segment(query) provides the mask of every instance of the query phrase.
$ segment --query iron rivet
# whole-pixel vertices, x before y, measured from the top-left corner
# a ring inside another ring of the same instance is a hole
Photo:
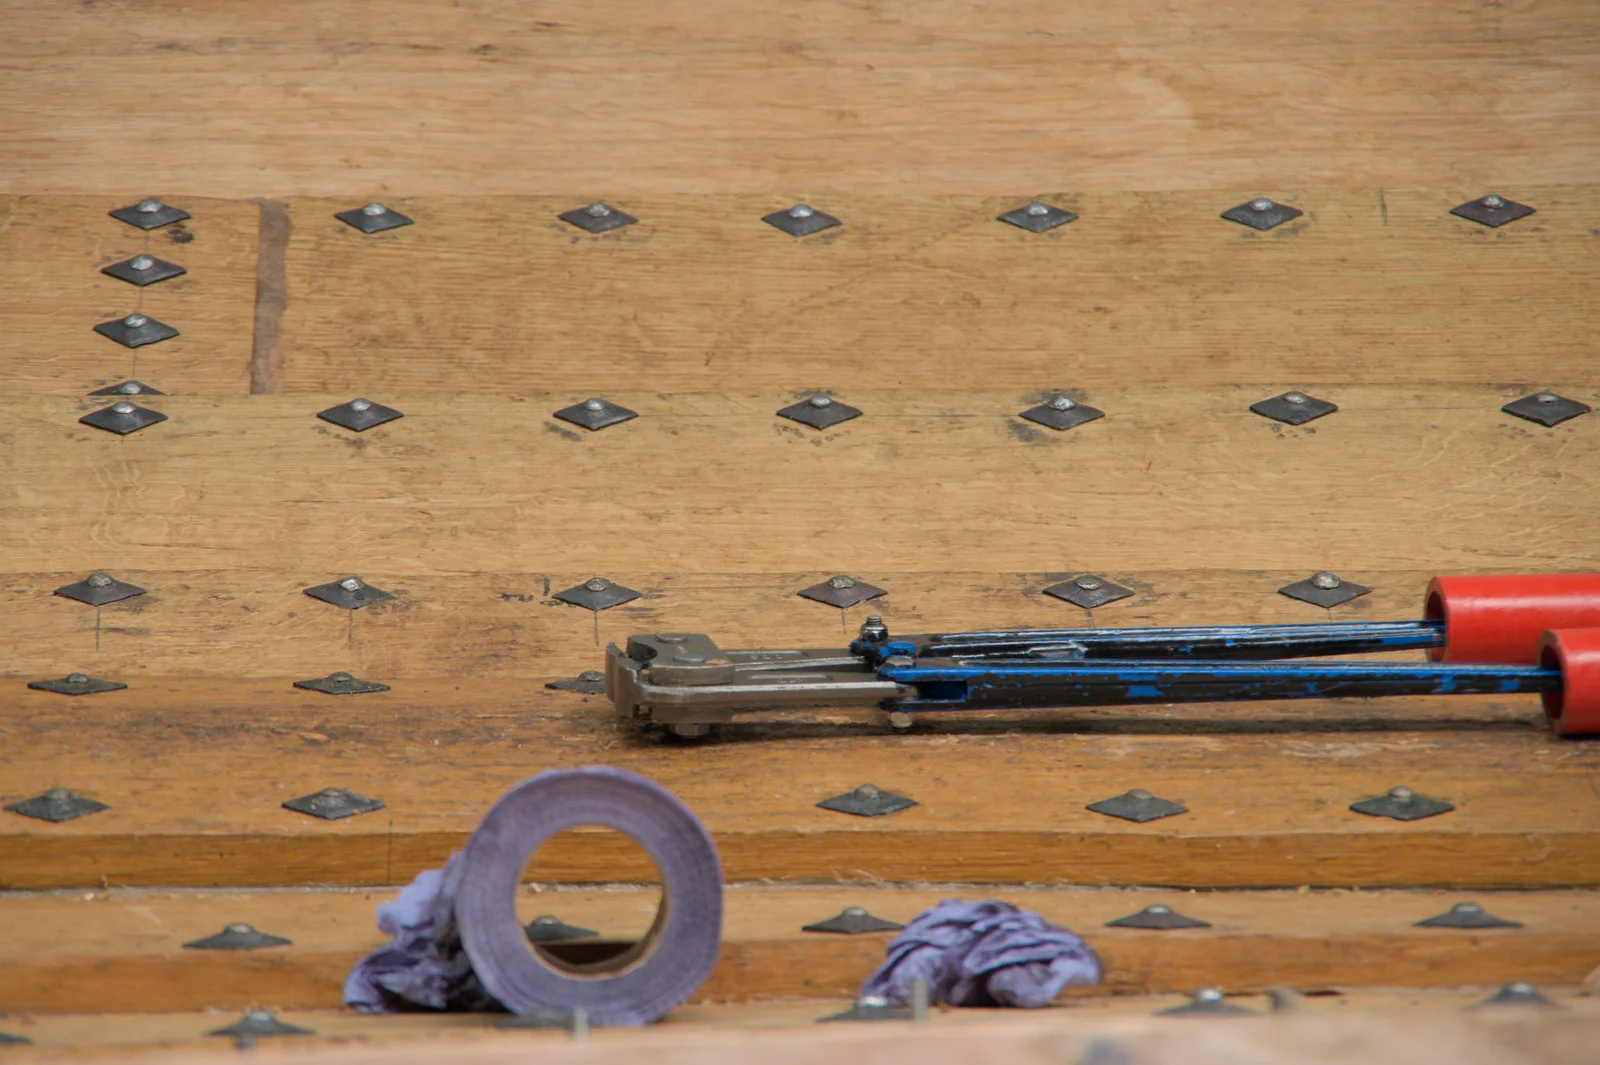
[[[148,324],[148,318],[144,315],[135,313],[127,316],[123,319],[123,324],[130,328],[139,328]]]
[[[604,591],[609,587],[609,583],[605,578],[595,577],[585,583],[585,588],[590,591],[595,592]]]
[[[868,912],[865,908],[857,906],[851,906],[844,909],[842,913],[853,916],[860,916],[864,915]]]
[[[1064,411],[1073,409],[1077,404],[1067,396],[1058,396],[1049,401],[1049,405],[1053,410]]]
[[[813,216],[815,212],[813,208],[807,205],[801,204],[792,207],[787,214],[794,218],[808,218]]]
[[[1147,913],[1166,914],[1170,912],[1170,907],[1159,904],[1155,904],[1146,908]]]
[[[1045,205],[1037,202],[1029,205],[1026,209],[1027,214],[1034,216],[1042,216],[1049,213],[1049,208]]]
[[[1498,195],[1491,194],[1484,197],[1482,201],[1483,206],[1493,209],[1498,209],[1504,206],[1504,200]]]
[[[244,923],[234,923],[226,926],[225,929],[228,932],[241,935],[252,933],[256,930],[250,924]]]
[[[1329,590],[1340,587],[1341,581],[1337,575],[1327,571],[1321,571],[1314,575],[1310,581],[1318,588]]]
[[[1413,800],[1414,796],[1414,792],[1409,788],[1402,786],[1398,786],[1389,790],[1388,795],[1391,798],[1399,802],[1409,802]]]
[[[1206,988],[1198,991],[1194,997],[1199,1001],[1211,1003],[1219,1002],[1223,1000],[1224,996],[1222,992],[1215,988]]]
[[[583,403],[586,410],[597,412],[605,409],[605,404],[603,400],[596,398],[590,398]]]
[[[346,591],[353,592],[362,589],[362,582],[357,578],[351,577],[340,581],[339,586]]]
[[[388,210],[386,206],[380,203],[372,202],[361,208],[361,214],[371,217],[386,214]]]
[[[337,671],[329,674],[327,679],[331,681],[346,682],[353,680],[353,676],[350,672]]]
[[[130,261],[129,266],[133,269],[139,271],[145,271],[151,269],[154,265],[154,259],[146,255],[140,255],[135,257]]]
[[[875,786],[870,784],[865,784],[857,787],[855,790],[858,795],[865,797],[877,797],[882,791]]]
[[[90,575],[85,582],[92,587],[104,587],[108,586],[112,583],[112,579],[109,575],[102,572],[98,572]]]
[[[852,577],[840,575],[830,578],[828,582],[829,586],[836,589],[846,589],[854,587],[856,582]]]
[[[1541,392],[1535,397],[1537,401],[1542,404],[1550,404],[1556,402],[1558,397],[1553,393],[1549,392]]]
[[[1130,789],[1126,794],[1133,799],[1144,800],[1152,797],[1151,793],[1144,789],[1137,789]]]
[[[1520,996],[1531,995],[1535,990],[1534,985],[1528,982],[1522,981],[1514,981],[1505,986],[1512,993]]]
[[[603,681],[605,676],[600,671],[594,670],[584,670],[577,676],[580,680],[591,683]]]
[[[585,208],[585,213],[594,217],[602,217],[610,214],[611,210],[608,206],[602,203],[596,202]]]
[[[833,402],[831,398],[825,395],[813,395],[807,402],[813,407],[818,408],[824,408],[830,406]]]
[[[1269,199],[1261,198],[1252,201],[1250,206],[1253,211],[1260,212],[1265,212],[1271,210],[1275,204]]]
[[[1286,402],[1297,405],[1302,405],[1307,402],[1307,398],[1302,393],[1292,392],[1283,396]]]
[[[137,205],[136,210],[141,213],[154,213],[158,212],[162,209],[163,205],[160,200],[152,199],[147,199],[142,201]]]
[[[112,409],[114,413],[121,415],[129,415],[134,414],[135,408],[131,403],[121,402],[113,405]]]
[[[51,802],[61,802],[70,797],[71,793],[68,789],[59,787],[54,787],[47,790],[44,794],[44,798]]]
[[[348,403],[351,410],[359,412],[370,410],[372,406],[371,401],[364,398],[357,398]]]
[[[139,383],[130,381],[118,387],[118,391],[123,394],[138,394],[143,390]]]
[[[1453,908],[1456,912],[1471,913],[1483,912],[1481,906],[1473,902],[1462,902],[1456,904]]]
[[[86,674],[80,673],[70,673],[66,679],[69,684],[83,684],[87,682],[88,678]]]
[[[1085,575],[1076,579],[1074,583],[1082,589],[1092,591],[1103,587],[1103,582],[1099,579],[1095,577]]]

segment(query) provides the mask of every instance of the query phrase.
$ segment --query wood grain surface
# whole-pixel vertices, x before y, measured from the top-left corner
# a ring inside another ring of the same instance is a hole
[[[710,10],[683,0],[592,5],[566,0],[529,7],[485,0],[442,6],[411,0],[362,5],[343,0],[304,0],[249,12],[215,0],[150,5],[103,0],[17,9],[0,54],[8,82],[0,122],[11,134],[4,181],[7,190],[100,191],[155,188],[209,195],[453,195],[563,191],[590,198],[639,191],[743,191],[1022,192],[1054,187],[1141,189],[1308,182],[1361,186],[1592,180],[1599,132],[1596,11],[1585,0],[1483,5],[1426,0],[1261,6],[1067,3],[915,4],[831,0],[797,9],[743,0]]]
[[[721,960],[693,1001],[742,1002],[787,997],[850,997],[882,958],[892,932],[845,936],[800,931],[848,906],[863,906],[877,916],[902,923],[943,898],[1002,899],[1083,934],[1105,965],[1100,989],[1074,988],[1072,994],[1191,992],[1197,986],[1218,986],[1235,995],[1282,985],[1305,989],[1485,985],[1517,979],[1552,986],[1576,986],[1600,955],[1600,895],[1593,892],[1510,893],[1472,896],[1494,915],[1522,922],[1524,928],[1477,931],[1414,928],[1414,922],[1443,912],[1460,897],[1418,892],[1192,893],[1116,890],[908,889],[799,890],[748,886],[727,892]],[[388,941],[374,926],[374,907],[392,892],[96,892],[0,898],[0,916],[14,931],[0,950],[0,998],[8,1009],[51,1013],[239,1009],[267,1001],[282,1009],[340,1007],[344,977],[358,958]],[[614,886],[608,890],[524,892],[517,906],[522,921],[546,912],[620,942],[638,938],[650,926],[659,893]],[[291,945],[249,952],[185,950],[183,946],[238,920],[292,941]],[[1153,903],[1211,923],[1212,928],[1157,932],[1104,926]]]

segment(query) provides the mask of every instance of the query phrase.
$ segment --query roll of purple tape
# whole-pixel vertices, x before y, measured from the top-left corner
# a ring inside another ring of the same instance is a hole
[[[592,1025],[635,1026],[653,1022],[693,994],[710,974],[719,953],[722,918],[722,868],[715,846],[697,817],[674,795],[644,777],[606,766],[544,772],[514,787],[493,806],[465,847],[455,915],[465,950],[484,988],[513,1013],[584,1008]],[[646,937],[618,958],[580,972],[560,970],[531,950],[515,908],[515,896],[527,859],[556,832],[581,825],[605,826],[630,836],[651,856],[662,876],[662,899],[655,922]]]

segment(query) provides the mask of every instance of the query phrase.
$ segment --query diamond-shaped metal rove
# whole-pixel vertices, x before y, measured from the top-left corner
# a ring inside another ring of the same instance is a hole
[[[89,392],[89,396],[134,395],[164,395],[165,393],[154,387],[135,380],[127,380],[117,384],[111,385]]]
[[[1352,811],[1371,816],[1379,816],[1404,821],[1419,820],[1452,811],[1455,807],[1449,802],[1419,795],[1406,786],[1396,786],[1384,795],[1355,802],[1348,807]]]
[[[341,788],[334,787],[286,801],[281,805],[293,811],[327,820],[335,820],[375,811],[386,807],[382,801],[366,797]]]
[[[804,598],[845,609],[862,602],[886,595],[885,590],[846,575],[836,575],[825,581],[801,590],[797,594]]]
[[[179,221],[188,219],[192,216],[186,211],[151,198],[108,212],[110,216],[142,230],[150,230]]]
[[[1500,918],[1487,913],[1479,903],[1468,901],[1463,901],[1453,905],[1449,911],[1414,923],[1414,927],[1433,927],[1467,929],[1502,928],[1518,928],[1523,927],[1521,923]]]
[[[1494,995],[1471,1006],[1467,1009],[1478,1009],[1486,1007],[1511,1006],[1532,1006],[1550,1008],[1559,1005],[1545,996],[1532,984],[1524,981],[1517,981],[1503,985]]]
[[[1535,208],[1504,198],[1496,194],[1489,194],[1483,197],[1461,204],[1451,209],[1451,214],[1491,228],[1495,228],[1535,213]]]
[[[168,419],[165,414],[124,401],[90,413],[80,418],[80,423],[119,435],[125,436]]]
[[[1268,198],[1256,198],[1231,208],[1221,214],[1222,218],[1259,230],[1269,230],[1288,221],[1302,216],[1303,212],[1296,208],[1276,202]]]
[[[260,932],[247,922],[228,923],[219,933],[182,944],[186,949],[235,951],[259,949],[268,947],[292,945],[292,941],[286,938]]]
[[[638,219],[624,211],[602,202],[596,202],[583,207],[565,212],[557,216],[562,220],[592,234],[600,234],[636,223]]]
[[[95,332],[131,349],[155,343],[178,336],[178,330],[141,313],[135,312],[120,318],[97,324],[93,327]]]
[[[640,597],[641,593],[597,575],[582,583],[555,593],[553,598],[566,603],[599,612],[629,602]]]
[[[820,430],[861,416],[861,410],[820,393],[811,396],[807,399],[779,410],[776,415]]]
[[[854,935],[871,933],[903,930],[906,925],[876,917],[863,907],[851,906],[845,908],[838,914],[825,920],[803,926],[802,931],[809,932]]]
[[[359,679],[347,672],[336,671],[323,678],[295,681],[293,686],[300,689],[309,690],[331,695],[345,695],[383,692],[391,690],[388,685]]]
[[[1186,807],[1178,803],[1153,796],[1149,791],[1142,789],[1132,789],[1124,794],[1089,804],[1085,808],[1091,811],[1126,820],[1142,823],[1188,812]]]
[[[1298,391],[1292,391],[1252,404],[1249,409],[1256,414],[1291,425],[1300,425],[1338,410],[1336,405]]]
[[[605,690],[605,678],[603,673],[597,670],[584,670],[575,677],[548,682],[544,685],[547,689],[571,691],[583,694],[602,694]]]
[[[636,418],[638,413],[597,397],[592,397],[584,401],[554,412],[555,417],[590,430],[595,431]]]
[[[841,225],[840,219],[805,204],[797,204],[785,210],[774,212],[763,217],[763,221],[795,237],[803,237],[823,230]]]
[[[360,432],[404,417],[403,413],[393,408],[359,397],[346,403],[317,412],[318,418],[356,432]]]
[[[141,287],[180,276],[187,272],[185,268],[177,264],[141,253],[130,258],[102,268],[103,273]]]
[[[1127,916],[1106,922],[1106,927],[1122,927],[1155,930],[1169,930],[1212,927],[1209,922],[1181,914],[1162,904],[1154,904]]]
[[[336,213],[334,217],[367,234],[372,234],[413,224],[413,219],[380,203],[373,202],[358,208]]]
[[[538,915],[524,927],[525,935],[530,942],[556,942],[597,937],[599,933],[591,929],[570,925],[553,915]]]
[[[1517,417],[1551,427],[1573,418],[1589,413],[1592,408],[1584,403],[1566,398],[1549,391],[1542,391],[1518,399],[1503,406],[1502,411]]]
[[[1057,395],[1044,403],[1021,412],[1019,416],[1027,420],[1059,431],[1063,431],[1103,417],[1104,412],[1094,407],[1078,403],[1064,395]]]
[[[30,818],[58,823],[72,820],[110,809],[109,805],[84,797],[66,788],[54,787],[38,796],[8,804],[5,810]]]
[[[1041,233],[1073,221],[1078,217],[1075,213],[1043,203],[1035,201],[997,216],[997,220],[1035,233]]]
[[[356,610],[371,604],[393,599],[392,594],[366,583],[356,576],[350,576],[336,582],[304,589],[304,593],[312,597],[348,610]]]
[[[1132,596],[1134,592],[1094,574],[1084,574],[1079,577],[1044,588],[1043,593],[1071,603],[1085,609],[1093,609]]]
[[[1280,595],[1326,608],[1331,608],[1371,593],[1370,588],[1343,579],[1328,571],[1320,571],[1312,576],[1277,589]]]
[[[918,805],[916,801],[904,796],[889,792],[871,784],[863,784],[850,791],[824,799],[816,804],[820,808],[857,816],[870,817],[885,816]]]
[[[120,581],[103,572],[96,572],[81,581],[66,585],[54,590],[53,594],[98,607],[145,594],[145,589]]]
[[[81,673],[74,672],[63,678],[32,681],[27,684],[30,689],[72,696],[79,696],[126,689],[128,684],[100,679]]]

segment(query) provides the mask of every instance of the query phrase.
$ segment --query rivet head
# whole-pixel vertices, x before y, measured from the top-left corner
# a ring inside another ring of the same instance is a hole
[[[1390,798],[1400,802],[1410,802],[1414,797],[1414,793],[1410,788],[1402,786],[1391,788],[1387,794]]]
[[[552,926],[560,924],[560,919],[553,915],[540,915],[535,918],[532,923],[539,926]]]
[[[318,795],[318,799],[341,799],[340,789],[332,787],[322,790]]]
[[[864,784],[855,788],[855,793],[859,796],[869,798],[877,797],[881,794],[881,790],[875,786],[870,784]]]
[[[579,680],[592,683],[604,680],[604,674],[596,670],[583,670],[578,676]]]
[[[135,408],[133,404],[125,402],[120,402],[112,406],[113,412],[120,415],[130,415],[135,412]]]
[[[67,682],[73,684],[81,684],[86,683],[88,679],[87,675],[80,673],[71,673],[66,678]]]
[[[139,394],[142,390],[141,386],[136,382],[129,381],[119,386],[118,391],[123,394]]]
[[[1026,209],[1027,214],[1033,216],[1042,216],[1048,214],[1049,210],[1048,206],[1037,202],[1029,205]]]
[[[598,398],[590,398],[585,401],[583,405],[586,410],[594,412],[604,411],[605,407],[604,401]]]
[[[1556,402],[1558,398],[1553,392],[1539,392],[1535,397],[1536,401],[1542,404],[1551,404]]]
[[[1318,588],[1328,590],[1340,587],[1342,582],[1338,576],[1328,571],[1322,571],[1315,574],[1311,579],[1311,583]]]
[[[1150,792],[1144,789],[1135,788],[1130,790],[1127,794],[1130,798],[1142,800],[1148,799],[1152,797]]]
[[[129,264],[132,269],[139,271],[144,271],[152,269],[155,263],[153,258],[147,255],[138,255],[133,258]]]
[[[1270,210],[1275,206],[1272,200],[1265,198],[1259,198],[1252,201],[1250,206],[1253,211],[1260,212],[1265,212]]]
[[[863,995],[857,999],[857,1006],[865,1008],[881,1008],[889,1006],[888,1000],[885,996],[877,995]]]
[[[1506,990],[1516,995],[1523,996],[1535,994],[1535,988],[1531,983],[1523,981],[1515,981],[1506,985]]]
[[[1497,209],[1504,206],[1504,200],[1499,195],[1491,194],[1484,197],[1481,202],[1483,206],[1492,209]]]
[[[585,584],[585,588],[592,592],[598,592],[603,591],[610,587],[610,583],[607,579],[599,577],[589,579]]]
[[[1076,403],[1068,397],[1064,396],[1056,396],[1049,401],[1049,405],[1052,410],[1063,411],[1070,410],[1076,407]]]
[[[271,1013],[265,1010],[256,1009],[248,1011],[245,1015],[245,1020],[260,1024],[270,1023],[274,1019]]]
[[[807,401],[809,405],[815,408],[826,408],[832,404],[832,399],[827,395],[814,395]]]
[[[139,328],[148,324],[148,318],[144,315],[135,313],[129,315],[124,318],[122,324],[129,328]]]
[[[240,922],[227,925],[225,929],[226,932],[238,935],[247,935],[255,932],[254,927],[247,923]]]
[[[798,204],[789,209],[788,214],[794,218],[808,218],[814,215],[814,209],[808,205]]]
[[[364,398],[358,398],[351,401],[349,405],[353,411],[361,412],[369,410],[372,406],[371,401]]]
[[[1214,988],[1206,988],[1196,992],[1195,999],[1202,1002],[1213,1003],[1221,1002],[1224,997],[1223,993],[1218,989]]]
[[[327,680],[337,682],[348,682],[354,679],[351,673],[343,671],[336,671],[328,675]]]
[[[1092,576],[1085,575],[1077,578],[1074,582],[1078,587],[1088,591],[1096,590],[1102,587],[1104,582],[1097,578]]]
[[[58,803],[67,801],[70,797],[70,793],[68,789],[59,787],[54,787],[47,790],[43,796],[47,802]]]
[[[854,587],[856,583],[853,578],[846,576],[836,576],[829,579],[828,583],[830,587],[837,589],[846,589]]]
[[[109,575],[102,572],[98,572],[90,575],[85,582],[92,587],[100,588],[108,586],[112,583],[112,579]]]
[[[1463,913],[1478,913],[1482,912],[1482,908],[1478,903],[1468,901],[1455,904],[1452,908],[1452,912]]]
[[[364,215],[369,217],[382,215],[387,213],[388,209],[384,204],[373,202],[362,207],[360,212]]]
[[[1147,907],[1145,912],[1153,914],[1166,914],[1170,912],[1170,907],[1160,904],[1155,904]]]
[[[162,209],[163,205],[158,199],[145,199],[136,205],[136,210],[141,213],[154,213],[158,212]]]
[[[363,586],[362,582],[356,577],[351,577],[340,581],[339,585],[344,591],[354,592],[360,590]]]
[[[1307,398],[1304,394],[1296,392],[1285,393],[1284,400],[1292,405],[1303,405],[1307,402]]]
[[[585,213],[594,217],[604,217],[611,214],[611,209],[603,203],[597,202],[585,207]]]
[[[843,914],[849,916],[865,916],[868,912],[865,908],[857,906],[850,906],[843,909]]]

